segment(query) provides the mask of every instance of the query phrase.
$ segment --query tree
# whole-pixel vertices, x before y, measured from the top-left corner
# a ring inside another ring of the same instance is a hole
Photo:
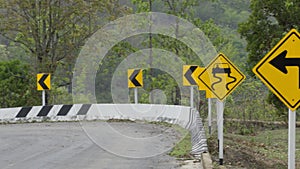
[[[19,43],[28,51],[29,51],[36,60],[35,68],[37,72],[47,72],[52,73],[56,70],[58,63],[65,59],[68,61],[74,62],[74,58],[76,58],[77,53],[87,38],[99,28],[101,22],[102,22],[98,16],[105,13],[108,14],[108,18],[100,18],[103,20],[107,20],[113,16],[120,15],[121,9],[118,5],[117,0],[109,1],[101,1],[91,0],[87,1],[81,0],[67,0],[63,1],[59,0],[13,0],[9,1],[1,0],[0,6],[3,10],[0,14],[0,19],[1,23],[0,28],[0,34],[11,41]]]
[[[209,1],[207,0],[201,0],[201,5],[197,7],[196,8],[197,11],[196,16],[201,18],[201,19],[205,21],[210,19],[214,20],[216,24],[221,25],[235,29],[237,29],[239,23],[246,20],[250,13],[249,7],[250,3],[250,0],[213,0]]]
[[[248,43],[247,47],[248,55],[248,70],[253,76],[252,69],[265,54],[273,48],[286,33],[290,31],[291,28],[299,29],[300,22],[299,17],[300,19],[300,2],[296,0],[251,0],[251,7],[252,13],[247,21],[239,25],[239,32],[241,33],[242,37],[246,39]],[[282,103],[278,101],[278,98],[271,94],[268,99],[270,103],[275,105],[279,110],[280,114],[284,112],[285,107]]]
[[[10,1],[0,0],[0,8],[2,9],[0,13],[0,35],[13,42],[18,44],[28,52],[33,59],[29,61],[34,69],[32,69],[35,73],[42,72],[52,73],[58,87],[69,86],[69,93],[71,93],[70,87],[71,85],[72,69],[79,51],[84,44],[86,39],[90,37],[102,24],[123,14],[127,10],[119,4],[118,0],[104,1],[106,0],[67,0],[63,1],[59,0],[12,0]],[[58,65],[61,70],[57,72]],[[47,97],[51,92],[47,92]]]
[[[1,90],[0,95],[0,107],[13,107],[31,105],[35,105],[39,104],[38,101],[38,94],[36,91],[36,77],[35,73],[34,75],[30,73],[30,66],[21,62],[18,60],[13,60],[11,61],[4,61],[0,62],[0,86]]]
[[[97,74],[96,82],[97,86],[97,102],[111,102],[111,99],[109,91],[110,87],[111,77],[118,65],[130,54],[139,50],[151,48],[163,49],[177,55],[182,60],[188,64],[195,64],[204,66],[198,56],[190,48],[180,41],[174,38],[162,35],[146,33],[146,34],[139,35],[127,38],[113,47],[107,54],[101,65],[101,69]],[[212,19],[205,22],[201,21],[199,18],[195,17],[195,6],[199,5],[200,7],[199,1],[193,0],[184,1],[164,0],[131,0],[134,6],[133,5],[134,12],[149,12],[151,7],[153,11],[168,13],[188,20],[192,23],[200,28],[210,39],[217,48],[232,57],[236,57],[238,51],[232,46],[232,42],[219,26],[216,25]],[[144,70],[144,92],[140,92],[141,97],[140,101],[144,103],[149,103],[149,93],[153,91],[153,89],[158,89],[163,90],[166,95],[168,104],[184,104],[184,101],[181,103],[182,100],[188,100],[188,96],[181,95],[187,98],[180,98],[181,94],[179,89],[180,85],[176,83],[176,79],[166,72],[155,69],[149,69]],[[173,28],[168,32],[173,32],[176,37],[181,37],[186,36],[190,32],[185,33],[175,24]],[[151,67],[151,64],[155,64],[153,59],[151,62],[151,54],[155,59],[154,50],[153,53],[149,52],[149,56],[147,61],[147,67]],[[161,59],[159,63],[169,63]],[[154,101],[151,97],[150,101]],[[153,18],[154,21],[157,18]],[[182,69],[180,66],[178,69]]]
[[[251,0],[251,8],[252,12],[247,21],[240,24],[239,27],[239,32],[241,33],[242,37],[246,39],[248,43],[247,48],[248,53],[249,51],[248,58],[249,65],[248,69],[252,74],[251,70],[262,57],[275,46],[276,43],[292,28],[298,28],[300,15],[300,2],[296,0]]]

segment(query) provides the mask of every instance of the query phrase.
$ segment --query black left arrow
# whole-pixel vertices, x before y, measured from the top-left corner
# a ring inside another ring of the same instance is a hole
[[[191,85],[197,85],[197,84],[193,77],[192,76],[193,72],[199,67],[197,66],[190,66],[189,70],[184,74],[185,78],[188,80]]]
[[[285,50],[282,52],[277,56],[269,62],[269,63],[280,71],[285,74],[289,73],[288,72],[286,67],[289,66],[298,66],[299,70],[299,75],[298,80],[299,78],[299,84],[298,88],[300,89],[300,58],[286,58],[287,52],[289,51]]]
[[[48,78],[49,74],[43,74],[43,75],[38,82],[39,84],[44,90],[48,90],[49,89],[47,85],[44,83],[47,78]]]
[[[138,81],[136,78],[137,74],[138,75],[140,71],[139,69],[135,70],[134,71],[129,78],[130,81],[137,87],[138,86],[142,86]]]

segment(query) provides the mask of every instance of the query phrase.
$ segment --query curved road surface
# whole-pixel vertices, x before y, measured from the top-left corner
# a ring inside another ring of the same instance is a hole
[[[87,122],[83,123],[75,122],[63,122],[59,123],[38,123],[16,124],[0,125],[0,163],[1,169],[18,169],[22,168],[39,169],[155,169],[179,168],[180,162],[169,156],[167,154],[174,144],[180,140],[180,134],[173,129],[158,125],[139,123],[125,123]],[[145,144],[128,141],[128,138],[143,140],[151,139],[151,142],[145,141]],[[121,136],[115,136],[113,132],[121,134]],[[129,157],[126,157],[127,153]]]

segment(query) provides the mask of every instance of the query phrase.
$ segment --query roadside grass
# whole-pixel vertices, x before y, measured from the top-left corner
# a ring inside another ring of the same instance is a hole
[[[190,154],[192,146],[191,141],[191,135],[188,130],[185,129],[177,125],[173,125],[173,128],[181,134],[181,136],[183,136],[182,140],[181,140],[177,143],[169,154],[169,155],[177,158],[190,159],[192,158],[191,154]]]
[[[251,144],[252,143],[257,150],[259,154],[260,153],[267,157],[287,166],[288,152],[288,129],[281,129],[277,130],[268,130],[260,132],[257,135],[253,136],[246,136],[242,137],[242,140],[245,140]],[[297,128],[296,133],[296,159],[297,167],[295,168],[300,168],[300,128]]]
[[[131,123],[135,123],[135,121],[128,119],[109,119],[105,122],[111,123],[112,122],[118,122]]]
[[[228,133],[224,133],[224,158],[225,164],[230,165],[243,167],[250,168],[256,166],[262,168],[277,168],[275,169],[287,168],[288,156],[288,129],[277,129],[275,130],[269,130],[257,131],[248,135],[244,135]],[[296,168],[300,168],[300,128],[296,128]],[[210,151],[214,152],[215,159],[217,159],[218,153],[217,148],[216,141],[210,140]]]
[[[247,136],[237,136],[242,140],[244,140],[251,144],[255,146],[259,152],[263,154],[267,157],[271,159],[275,159],[287,164],[288,154],[288,130],[286,129],[280,129],[278,130],[269,130],[260,132],[256,135],[252,136],[253,135]],[[296,160],[298,164],[298,167],[300,167],[300,128],[297,128],[296,135]]]
[[[151,124],[160,125],[167,127],[171,127],[175,125],[165,122],[153,121],[147,123]]]
[[[192,157],[190,153],[192,148],[191,139],[191,135],[189,131],[176,124],[172,124],[165,122],[148,122],[151,124],[162,125],[166,127],[171,127],[175,129],[176,131],[180,133],[181,139],[178,143],[176,143],[172,150],[169,153],[169,155],[173,157],[179,158],[184,160],[188,159],[192,159]]]

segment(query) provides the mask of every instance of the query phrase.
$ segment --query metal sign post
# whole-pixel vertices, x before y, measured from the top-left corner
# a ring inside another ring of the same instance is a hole
[[[211,117],[212,119],[211,114],[211,109],[212,107],[211,102],[211,98],[208,98],[208,125],[209,129],[208,127],[210,136],[211,134]]]
[[[42,90],[42,106],[45,106],[46,104],[46,99],[45,90]]]
[[[194,98],[193,100],[194,97],[193,86],[190,86],[190,107],[193,108],[194,108]]]
[[[219,155],[219,164],[222,165],[223,165],[223,117],[224,105],[223,101],[221,101],[217,99],[217,118],[218,134],[218,139]]]
[[[134,88],[134,92],[135,104],[138,104],[138,88]]]
[[[293,110],[289,109],[289,121],[288,138],[288,169],[295,169],[295,143],[296,131],[295,133],[296,125],[296,111],[291,111]]]
[[[208,127],[209,133],[211,136],[212,124],[212,99],[215,98],[215,97],[210,90],[207,89],[206,92],[206,97],[208,100]]]

